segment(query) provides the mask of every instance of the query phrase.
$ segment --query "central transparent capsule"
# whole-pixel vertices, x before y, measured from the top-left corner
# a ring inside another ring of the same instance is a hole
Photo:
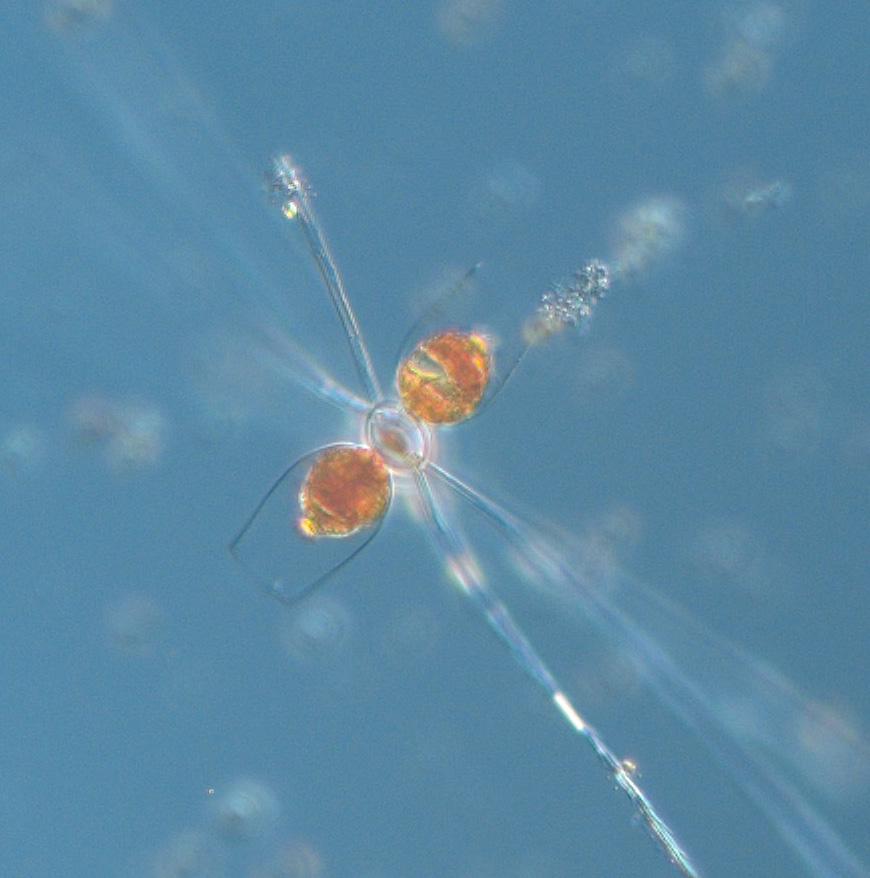
[[[367,445],[380,454],[387,466],[394,472],[407,472],[424,467],[429,458],[431,437],[427,426],[411,416],[396,402],[386,401],[376,405],[368,414],[365,427]]]

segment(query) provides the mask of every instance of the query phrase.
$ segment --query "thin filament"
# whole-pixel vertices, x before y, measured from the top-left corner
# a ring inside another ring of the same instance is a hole
[[[382,398],[381,388],[354,311],[346,292],[343,280],[328,245],[326,237],[315,214],[307,188],[298,170],[288,155],[280,155],[274,161],[274,175],[270,186],[281,200],[281,209],[286,218],[299,222],[307,245],[317,265],[328,293],[342,325],[356,365],[357,371],[370,401],[375,402]]]
[[[651,801],[634,779],[630,765],[617,757],[594,728],[585,720],[555,679],[553,674],[519,627],[507,608],[487,585],[470,551],[457,531],[450,527],[439,506],[425,474],[418,470],[416,474],[418,488],[436,541],[446,556],[451,574],[465,595],[481,610],[492,630],[508,648],[524,671],[546,692],[559,712],[575,732],[589,744],[616,784],[632,802],[651,836],[668,858],[686,878],[700,878],[696,868],[668,825],[658,813]]]

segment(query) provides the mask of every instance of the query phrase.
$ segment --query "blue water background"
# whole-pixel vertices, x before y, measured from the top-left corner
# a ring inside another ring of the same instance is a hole
[[[805,795],[869,864],[867,767],[842,756],[868,753],[868,566],[870,179],[870,79],[865,75],[870,9],[864,2],[723,4],[504,1],[459,32],[444,23],[450,3],[123,2],[104,21],[48,23],[37,3],[6,9],[0,60],[2,283],[2,608],[0,615],[0,875],[13,876],[316,875],[361,878],[469,876],[668,876],[674,874],[588,752],[445,580],[442,562],[398,503],[375,543],[328,586],[314,619],[286,614],[248,583],[225,547],[272,479],[296,456],[357,429],[305,392],[279,382],[257,402],[202,360],[241,324],[270,316],[347,383],[356,378],[334,317],[303,247],[268,204],[260,178],[275,151],[291,151],[306,170],[382,379],[388,382],[403,337],[448,272],[482,261],[480,286],[523,304],[592,255],[610,256],[621,240],[619,216],[650,197],[675,199],[679,240],[603,303],[588,336],[535,352],[484,417],[450,436],[446,461],[547,528],[549,522],[616,553],[633,574],[721,636],[775,666],[836,720],[803,739],[824,780]],[[469,522],[483,562],[569,690],[618,751],[637,760],[646,787],[708,876],[808,875],[722,765],[590,625],[521,582],[499,538]],[[93,397],[159,412],[165,424],[156,461],[118,466],[104,440],[84,442],[75,412]],[[781,27],[748,41],[761,54],[746,80],[716,85],[716,71],[752,9],[782,11]],[[219,817],[237,784],[249,782],[266,814],[241,841]],[[784,196],[756,210],[744,196],[779,180]]]

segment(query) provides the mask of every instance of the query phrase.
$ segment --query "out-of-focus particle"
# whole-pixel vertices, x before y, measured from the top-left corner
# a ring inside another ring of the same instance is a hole
[[[645,35],[640,41],[629,47],[616,62],[614,77],[619,81],[632,88],[636,88],[638,84],[656,88],[666,85],[672,80],[677,66],[674,50],[671,44],[659,36]]]
[[[75,438],[84,444],[97,446],[101,448],[108,464],[115,470],[130,470],[146,468],[156,463],[161,456],[165,445],[167,425],[164,415],[153,405],[140,402],[121,402],[98,396],[86,396],[76,401],[70,408],[69,418]]]
[[[522,220],[540,199],[541,185],[539,178],[520,162],[510,158],[498,164],[479,182],[472,186],[470,196],[473,207],[473,212],[482,222],[498,224],[513,219]]]
[[[263,836],[275,826],[279,813],[278,800],[268,786],[259,781],[247,778],[242,778],[228,785],[223,791],[218,790],[214,804],[214,824],[220,835],[231,841],[244,841]]]
[[[814,786],[833,799],[842,799],[866,789],[870,776],[870,747],[854,722],[846,714],[827,704],[811,703],[807,710],[798,715],[795,729],[797,762],[802,772]]]
[[[293,660],[304,663],[317,662],[334,658],[342,652],[353,633],[353,623],[350,613],[344,605],[335,599],[319,595],[293,609],[287,616],[281,627],[280,638],[285,650]]]
[[[790,200],[792,192],[790,184],[783,180],[774,180],[768,183],[748,184],[736,184],[730,187],[726,193],[726,202],[733,210],[751,218],[759,217],[783,206]]]
[[[737,41],[727,47],[721,59],[707,70],[705,77],[708,90],[717,97],[736,92],[746,92],[761,91],[769,79],[772,66],[772,61],[768,53],[757,47],[743,41]]]
[[[808,455],[815,451],[821,442],[830,392],[822,378],[813,368],[799,367],[790,373],[782,374],[771,379],[763,386],[763,403],[762,430],[764,439],[777,449],[800,456]]]
[[[303,839],[297,839],[283,845],[272,861],[265,865],[253,868],[248,874],[248,878],[322,878],[326,873],[324,862],[320,852],[309,842]]]
[[[702,529],[694,540],[691,553],[696,564],[703,574],[714,580],[725,581],[728,585],[753,593],[763,593],[770,589],[772,564],[759,539],[753,532],[739,522],[731,520],[721,520],[712,523]]]
[[[12,475],[18,475],[30,470],[38,465],[44,456],[46,442],[43,431],[37,427],[27,424],[19,424],[9,429],[0,439],[0,469]]]
[[[611,263],[614,277],[629,278],[639,275],[674,251],[684,239],[686,208],[679,199],[669,196],[661,196],[648,199],[628,209],[618,221]]]
[[[633,385],[635,377],[635,369],[631,360],[625,352],[619,348],[598,344],[585,345],[578,358],[578,366],[575,372],[577,393],[581,396],[594,396],[603,400],[611,401],[623,394]]]
[[[397,654],[404,659],[410,658],[417,659],[432,653],[441,637],[441,627],[438,619],[428,608],[421,606],[399,607],[392,615],[386,627],[386,646],[389,651]]]
[[[134,593],[125,595],[107,607],[105,613],[105,623],[109,641],[114,648],[126,655],[138,657],[144,657],[151,654],[161,637],[165,622],[165,616],[160,607],[150,598],[144,595]]]
[[[224,871],[220,856],[211,839],[204,833],[196,830],[188,830],[179,833],[171,838],[153,857],[150,868],[144,873],[149,878],[220,878]]]
[[[98,444],[110,438],[117,425],[117,420],[113,403],[101,396],[84,396],[75,401],[69,408],[68,417],[76,440],[84,444]]]
[[[643,527],[640,515],[629,506],[614,506],[587,523],[580,533],[576,543],[578,550],[572,557],[575,563],[575,573],[578,581],[601,590],[609,589],[614,570],[621,569],[624,556],[640,539]],[[511,554],[511,559],[517,573],[529,581],[537,590],[549,591],[560,600],[577,600],[574,591],[577,585],[560,585],[562,578],[554,568],[548,557],[551,550],[543,544],[538,550],[533,541],[529,546],[530,551],[519,551]],[[554,539],[561,539],[557,534]]]
[[[601,514],[584,528],[580,536],[581,556],[590,573],[590,581],[608,582],[611,569],[619,566],[626,552],[639,542],[643,529],[643,522],[640,514],[629,506],[617,505]]]
[[[113,0],[55,0],[46,8],[45,19],[49,27],[59,32],[75,31],[94,26],[108,19],[113,11]]]
[[[856,421],[843,433],[841,450],[844,460],[848,465],[857,466],[865,466],[870,464],[870,418],[865,417]]]
[[[732,25],[735,37],[761,49],[775,49],[781,42],[785,32],[788,18],[785,9],[779,3],[763,1],[751,3],[740,11],[734,16]]]
[[[274,331],[275,344],[227,330],[211,330],[201,335],[193,345],[191,380],[197,406],[209,432],[233,433],[252,421],[267,417],[274,420],[274,413],[283,409],[287,400],[287,358],[281,356],[282,333]]]
[[[629,655],[597,645],[589,650],[570,676],[572,687],[583,700],[588,709],[599,709],[620,703],[638,693],[641,683],[641,671]]]
[[[500,874],[506,878],[552,878],[556,875],[564,872],[568,864],[558,859],[558,854],[551,850],[527,850],[519,855],[513,867],[510,871],[505,870]]]
[[[487,179],[486,184],[487,191],[494,206],[505,209],[512,209],[520,213],[533,206],[540,196],[540,180],[520,162],[514,161],[505,161],[494,169]]]
[[[870,211],[870,152],[860,152],[836,159],[821,173],[818,185],[818,196],[825,213],[834,220],[851,221],[862,216],[866,217]]]
[[[145,468],[154,464],[159,460],[164,448],[166,429],[166,421],[161,412],[155,408],[148,406],[132,405],[124,408],[121,413],[120,426],[107,446],[107,455],[110,465],[120,470]]]
[[[708,66],[705,72],[705,82],[710,93],[718,97],[759,92],[764,88],[770,77],[777,54],[789,30],[794,27],[795,14],[786,10],[783,4],[761,0],[761,2],[744,3],[729,11],[726,17],[724,46],[717,59]]]
[[[501,13],[501,0],[442,0],[436,11],[436,21],[438,30],[447,41],[454,46],[467,47],[479,42],[494,28]]]

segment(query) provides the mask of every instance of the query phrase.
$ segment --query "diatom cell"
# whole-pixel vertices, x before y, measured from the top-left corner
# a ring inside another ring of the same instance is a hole
[[[476,412],[489,382],[492,364],[490,342],[480,334],[452,330],[435,335],[419,343],[412,353],[399,367],[397,378],[398,390],[405,409],[418,419],[431,424],[453,424],[463,421]]]
[[[328,449],[319,455],[306,476],[299,495],[301,515],[298,521],[298,528],[304,536],[315,538],[323,536],[344,537],[376,522],[384,515],[391,499],[392,489],[389,471],[381,455],[369,448],[349,445]]]

